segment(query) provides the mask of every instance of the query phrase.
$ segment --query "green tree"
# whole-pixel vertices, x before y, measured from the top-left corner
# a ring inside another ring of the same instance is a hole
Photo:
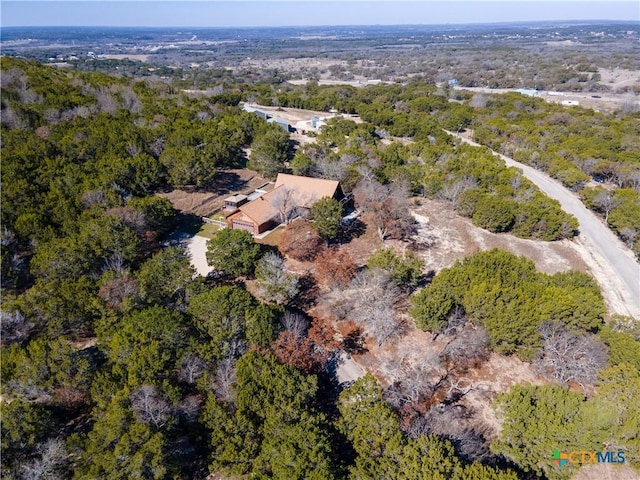
[[[630,333],[612,330],[611,326],[607,325],[598,333],[598,337],[609,347],[609,366],[615,366],[624,363],[634,367],[640,371],[640,343]]]
[[[216,234],[215,237],[208,242],[206,255],[209,264],[217,270],[233,276],[247,276],[253,274],[257,261],[260,255],[260,246],[254,240],[252,236],[249,232],[243,230],[229,229],[223,229]]]
[[[411,251],[405,251],[402,257],[398,255],[391,249],[381,249],[374,253],[367,261],[368,268],[379,268],[388,272],[393,280],[399,287],[411,290],[416,287],[420,278],[424,265],[424,261],[420,259]]]
[[[313,205],[311,209],[311,219],[315,228],[323,239],[327,241],[334,240],[340,234],[342,222],[343,210],[342,204],[338,201],[332,198],[327,197],[320,200]]]
[[[168,233],[175,225],[177,212],[173,207],[170,201],[166,198],[155,196],[146,196],[148,197],[135,198],[130,201],[129,205],[136,210],[141,212],[149,229],[163,233]]]
[[[323,423],[323,418],[319,415],[303,413],[296,423],[285,423],[278,419],[267,419],[264,424],[264,438],[261,445],[261,451],[255,462],[255,470],[260,478],[312,480],[330,480],[334,477],[331,456],[331,448],[327,431]]]
[[[313,162],[309,156],[298,149],[295,154],[291,162],[291,167],[294,175],[308,176],[311,172],[313,166]]]
[[[95,423],[86,437],[75,438],[75,443],[80,445],[79,459],[76,466],[74,478],[100,478],[125,479],[136,478],[163,479],[172,474],[173,468],[168,461],[166,438],[162,432],[154,432],[151,426],[136,422],[133,412],[129,407],[126,390],[116,393],[104,411],[94,410]]]
[[[195,275],[195,270],[183,248],[177,247],[169,247],[160,251],[142,265],[137,273],[140,295],[147,304],[175,306],[185,304],[187,288]]]
[[[33,450],[39,442],[54,434],[56,425],[51,411],[41,404],[28,402],[16,399],[10,402],[2,402],[0,409],[2,416],[2,434],[1,438],[2,454],[2,466],[18,466]]]
[[[517,353],[521,358],[532,360],[541,344],[537,328],[544,322],[550,320],[563,324],[576,332],[595,331],[602,325],[605,309],[598,287],[590,276],[577,272],[564,272],[549,276],[536,271],[533,262],[501,250],[492,250],[473,255],[440,272],[428,286],[413,297],[410,312],[419,327],[434,331],[440,331],[447,327],[450,314],[457,308],[484,327],[489,335],[492,349],[503,354]]]
[[[371,478],[383,478],[397,474],[394,459],[400,457],[404,442],[399,428],[400,424],[396,415],[390,407],[382,401],[382,392],[374,377],[369,374],[355,381],[355,384],[341,393],[338,406],[341,416],[337,426],[353,446],[356,454],[355,463],[350,469],[350,478],[358,479]]]
[[[284,169],[284,162],[288,159],[289,145],[289,138],[287,133],[279,126],[275,124],[270,124],[262,134],[256,136],[251,145],[251,152],[249,159],[248,167],[256,171],[266,177],[274,177]]]
[[[2,370],[5,386],[21,397],[40,400],[49,396],[61,403],[73,403],[72,399],[76,398],[81,400],[88,390],[92,379],[92,369],[86,354],[74,348],[69,340],[63,337],[52,339],[42,336],[31,341],[26,347],[14,346],[4,355]]]
[[[104,338],[107,356],[111,363],[113,373],[124,384],[133,389],[146,384],[156,384],[171,376],[174,370],[186,344],[185,333],[187,326],[182,315],[177,312],[159,306],[155,306],[144,310],[137,311],[125,316],[115,328],[110,337]]]
[[[281,365],[271,356],[265,358],[256,352],[248,352],[237,362],[235,411],[231,413],[218,401],[210,398],[203,414],[204,420],[212,432],[213,468],[221,468],[237,473],[252,471],[259,478],[301,479],[308,478],[332,478],[329,439],[323,416],[314,411],[313,404],[317,390],[317,379],[313,376],[305,376],[293,367]]]
[[[600,371],[601,384],[598,389],[598,395],[593,401],[596,406],[594,414],[601,415],[614,415],[614,421],[602,432],[603,444],[615,446],[625,451],[626,461],[632,465],[636,470],[640,470],[640,371],[634,365],[627,363],[622,363]]]
[[[194,319],[197,327],[208,335],[211,341],[207,348],[214,356],[221,358],[233,353],[234,342],[246,340],[250,343],[265,347],[269,345],[276,336],[280,314],[279,308],[260,304],[249,292],[237,286],[221,286],[196,294],[190,301],[188,312]]]
[[[600,411],[598,416],[592,416],[593,412],[585,406],[585,399],[583,395],[556,385],[532,386],[521,386],[515,385],[508,393],[500,394],[496,400],[495,407],[502,421],[502,429],[499,438],[493,442],[491,447],[494,452],[503,454],[514,461],[526,471],[532,471],[550,478],[568,478],[575,473],[575,465],[571,464],[561,467],[549,459],[555,450],[566,452],[577,450],[595,451],[601,448],[601,432],[612,426],[615,419],[604,411]]]
[[[512,202],[504,199],[487,195],[479,199],[476,205],[475,211],[472,218],[474,224],[482,228],[484,228],[492,232],[502,232],[509,231],[512,227],[515,221],[514,208]]]

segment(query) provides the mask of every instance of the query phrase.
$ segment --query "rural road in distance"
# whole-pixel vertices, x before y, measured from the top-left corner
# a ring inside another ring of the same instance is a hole
[[[604,296],[613,312],[632,316],[640,320],[640,265],[636,261],[633,254],[622,242],[594,213],[587,209],[578,197],[559,182],[542,172],[492,150],[493,154],[500,157],[508,167],[512,166],[521,170],[524,176],[534,183],[548,196],[560,202],[562,209],[576,217],[579,223],[580,235],[573,240],[584,248],[579,249],[584,261],[592,270],[596,281],[601,285]],[[483,146],[458,134],[447,132],[465,143],[478,147]],[[608,278],[598,278],[603,274]]]

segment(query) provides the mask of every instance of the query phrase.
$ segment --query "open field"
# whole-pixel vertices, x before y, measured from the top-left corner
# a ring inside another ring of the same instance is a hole
[[[609,69],[605,68],[601,68],[597,70],[601,77],[600,83],[614,89],[622,88],[632,86],[640,86],[640,71],[629,70],[620,68]]]

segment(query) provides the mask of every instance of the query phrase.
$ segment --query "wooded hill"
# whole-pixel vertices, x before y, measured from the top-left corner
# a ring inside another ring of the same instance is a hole
[[[404,239],[410,235],[409,194],[446,198],[482,228],[547,240],[573,236],[574,220],[517,174],[484,150],[454,145],[441,129],[466,127],[476,115],[474,108],[449,101],[434,87],[420,83],[363,89],[309,87],[286,95],[308,107],[330,106],[360,113],[365,124],[339,119],[293,156],[287,133],[236,106],[241,98],[277,99],[271,85],[242,86],[211,96],[189,96],[164,83],[58,70],[21,60],[2,58],[2,468],[5,478],[205,478],[210,472],[271,478],[515,479],[529,471],[560,479],[573,470],[553,470],[546,461],[553,448],[571,448],[567,442],[583,435],[589,448],[615,444],[637,466],[640,447],[638,436],[638,331],[624,319],[603,327],[604,306],[592,279],[580,274],[542,275],[528,262],[503,252],[483,252],[443,272],[414,297],[412,313],[421,327],[453,336],[452,328],[475,323],[489,334],[475,349],[485,359],[488,349],[538,359],[554,385],[516,388],[498,399],[505,430],[490,453],[475,433],[436,435],[417,407],[433,403],[431,385],[410,402],[401,384],[383,390],[370,375],[341,390],[327,368],[338,351],[349,347],[337,340],[328,319],[307,317],[316,283],[326,290],[361,292],[334,307],[380,344],[393,341],[401,324],[371,321],[392,319],[399,302],[423,283],[421,262],[414,256],[378,251],[366,266],[357,266],[330,248],[350,238],[333,223],[337,206],[321,203],[312,213],[313,223],[288,227],[289,242],[280,249],[293,256],[300,252],[300,232],[316,245],[316,279],[281,275],[282,256],[257,244],[247,232],[224,230],[210,243],[209,262],[217,267],[214,278],[196,277],[185,250],[161,243],[176,226],[177,215],[169,202],[153,193],[177,187],[208,188],[218,169],[249,164],[267,176],[283,170],[288,160],[294,172],[337,179],[369,213],[380,237]],[[587,346],[597,363],[563,363],[563,370],[551,369],[553,340]],[[541,300],[530,322],[526,317],[527,297],[534,289]],[[391,135],[412,136],[412,143],[388,142]],[[255,278],[255,297],[245,286]],[[585,390],[564,388],[579,381]],[[225,260],[240,245],[232,263]]]

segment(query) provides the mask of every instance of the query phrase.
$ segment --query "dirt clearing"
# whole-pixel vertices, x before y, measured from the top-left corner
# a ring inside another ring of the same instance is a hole
[[[254,171],[246,169],[221,170],[216,174],[213,185],[208,190],[178,189],[158,195],[169,199],[175,209],[183,213],[208,217],[221,209],[224,205],[224,199],[237,193],[247,194],[269,181],[260,176]]]
[[[629,70],[617,68],[613,69],[609,69],[599,68],[598,71],[601,77],[600,83],[610,87],[615,90],[615,89],[632,86],[640,86],[640,71]]]
[[[532,260],[540,271],[551,274],[572,269],[587,272],[587,266],[582,260],[575,244],[568,240],[550,242],[517,238],[510,234],[495,234],[474,226],[471,221],[456,214],[449,202],[436,200],[420,199],[421,206],[412,210],[418,226],[418,237],[430,236],[433,246],[418,254],[425,260],[427,269],[436,271],[452,266],[456,261],[477,252],[497,248],[503,249]]]

